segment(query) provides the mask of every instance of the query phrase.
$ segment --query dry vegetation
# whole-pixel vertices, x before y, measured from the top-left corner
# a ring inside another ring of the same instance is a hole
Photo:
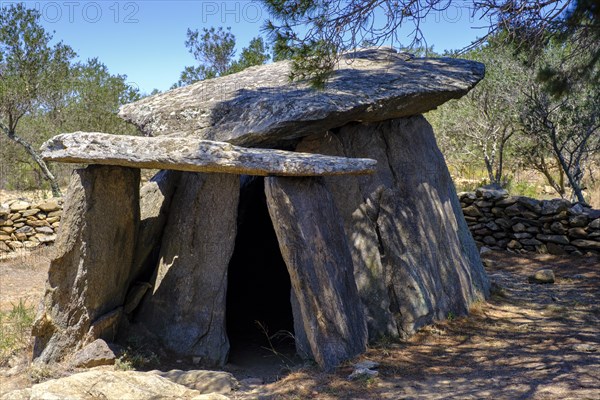
[[[513,255],[502,251],[486,256],[487,269],[494,286],[493,296],[489,301],[476,304],[467,318],[449,315],[447,320],[422,330],[408,342],[385,341],[373,347],[361,358],[380,362],[379,377],[349,382],[347,377],[353,370],[350,362],[332,374],[321,373],[311,367],[298,368],[280,380],[269,384],[242,386],[241,390],[232,394],[233,399],[271,398],[276,399],[401,399],[435,398],[560,399],[591,399],[600,397],[600,257],[560,257],[545,255]],[[17,320],[25,334],[7,354],[6,344],[0,364],[0,394],[13,388],[27,386],[38,380],[53,376],[53,372],[23,366],[10,368],[23,362],[30,352],[26,326],[33,306],[42,293],[48,259],[48,250],[0,260],[0,309],[3,317],[0,342],[6,343],[7,335],[19,334],[11,324]],[[527,275],[543,266],[554,268],[558,281],[553,285],[534,285],[527,283]],[[5,318],[12,313],[16,319],[11,322]]]

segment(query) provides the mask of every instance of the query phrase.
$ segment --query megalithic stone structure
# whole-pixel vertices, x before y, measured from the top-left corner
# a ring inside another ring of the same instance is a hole
[[[489,282],[461,212],[455,190],[431,127],[421,114],[469,91],[484,76],[484,65],[467,60],[409,58],[390,49],[362,49],[345,54],[324,90],[315,91],[305,82],[289,83],[290,62],[273,63],[155,95],[122,107],[119,115],[137,125],[147,137],[130,137],[92,133],[61,134],[44,145],[46,159],[97,165],[75,172],[66,202],[63,228],[59,234],[57,258],[52,262],[44,304],[34,327],[36,342],[34,356],[38,362],[62,361],[96,337],[119,341],[134,333],[164,353],[214,366],[226,364],[230,349],[228,310],[241,300],[227,288],[252,284],[241,281],[230,287],[232,261],[241,262],[246,277],[266,267],[250,260],[284,265],[271,284],[284,291],[273,310],[289,310],[298,353],[328,370],[363,351],[368,343],[384,337],[407,337],[423,326],[452,314],[465,315],[472,303],[489,295]],[[261,231],[240,237],[239,226],[247,227],[248,204],[263,205]],[[251,252],[254,244],[278,254],[245,260],[235,256],[238,247]],[[137,168],[165,168],[139,191]],[[240,174],[259,175],[251,185],[240,184]],[[244,305],[243,311],[272,307],[268,302]],[[261,239],[277,241],[278,246],[261,246]],[[106,249],[106,241],[119,243],[117,249]]]

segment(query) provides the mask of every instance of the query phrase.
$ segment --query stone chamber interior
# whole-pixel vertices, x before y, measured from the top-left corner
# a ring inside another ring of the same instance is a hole
[[[244,177],[242,179],[238,217],[238,229],[234,252],[228,269],[227,307],[226,314],[227,332],[231,347],[229,357],[229,363],[242,365],[255,362],[259,359],[273,357],[277,362],[284,358],[290,360],[296,357],[293,336],[293,319],[290,298],[291,284],[289,275],[280,251],[275,232],[268,212],[264,190],[264,177]],[[272,337],[269,343],[268,336]]]

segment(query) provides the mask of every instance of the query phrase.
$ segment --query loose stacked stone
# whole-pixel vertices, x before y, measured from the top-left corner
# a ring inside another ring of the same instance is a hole
[[[7,252],[25,248],[33,248],[43,244],[50,244],[54,242],[56,238],[56,232],[60,224],[62,209],[62,199],[54,199],[37,204],[33,204],[27,201],[21,200],[14,200],[4,203],[0,207],[0,252]]]
[[[477,189],[477,191],[459,193],[463,213],[473,236],[479,247],[484,246],[494,249],[507,249],[516,252],[534,252],[561,255],[565,254],[582,255],[587,253],[600,254],[600,211],[583,206],[578,203],[574,204],[564,199],[538,200],[522,196],[511,196],[504,190]]]

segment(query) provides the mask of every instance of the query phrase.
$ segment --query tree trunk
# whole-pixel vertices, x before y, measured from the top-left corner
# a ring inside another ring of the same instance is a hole
[[[514,131],[507,135],[506,135],[506,129],[503,133],[502,138],[500,144],[498,155],[498,163],[496,169],[496,180],[500,186],[504,186],[502,183],[503,172],[504,152],[505,146],[507,142],[513,135]]]
[[[555,134],[552,137],[552,145],[560,165],[567,178],[575,196],[579,202],[583,204],[587,204],[583,196],[581,187],[575,179],[571,170],[559,148],[556,139]]]
[[[34,149],[32,145],[22,138],[20,136],[16,135],[14,131],[3,129],[3,130],[9,139],[22,146],[38,165],[46,179],[49,181],[51,187],[52,193],[54,197],[59,197],[62,195],[57,181],[45,162],[40,156]]]
[[[490,179],[490,184],[494,184],[496,183],[493,170],[493,166],[492,163],[487,155],[485,157],[484,155],[484,160],[489,179]]]

